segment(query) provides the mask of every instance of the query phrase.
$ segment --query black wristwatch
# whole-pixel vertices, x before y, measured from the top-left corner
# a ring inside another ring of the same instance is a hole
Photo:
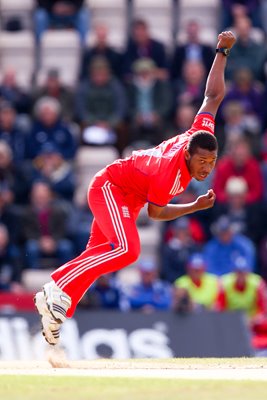
[[[230,49],[228,48],[216,48],[216,53],[221,53],[225,56],[227,56],[225,57],[229,56],[230,52]]]

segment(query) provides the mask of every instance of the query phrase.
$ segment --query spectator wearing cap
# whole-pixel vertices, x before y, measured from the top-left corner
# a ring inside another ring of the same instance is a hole
[[[188,304],[193,304],[193,309],[201,307],[201,308],[213,310],[223,310],[223,305],[222,288],[219,279],[216,275],[206,272],[207,265],[202,253],[194,253],[188,260],[186,266],[186,274],[177,279],[174,283],[174,310],[179,311],[187,298]]]
[[[74,93],[66,86],[65,86],[61,80],[59,72],[57,69],[49,69],[43,83],[43,84],[38,85],[33,95],[35,104],[40,98],[49,97],[54,98],[59,101],[61,108],[61,114],[64,121],[72,121],[74,116]]]
[[[232,272],[222,276],[222,284],[224,289],[225,303],[225,309],[231,311],[240,310],[244,311],[247,316],[250,320],[254,319],[259,320],[259,316],[266,316],[267,310],[266,294],[267,288],[263,279],[258,275],[252,272],[253,268],[246,258],[240,255],[239,255],[232,260]]]
[[[153,60],[157,68],[156,72],[159,79],[165,79],[168,77],[166,52],[163,44],[160,42],[152,38],[150,33],[148,24],[144,20],[140,19],[136,19],[132,24],[131,33],[125,52],[123,56],[124,60],[123,65],[123,74],[126,81],[130,81],[132,77],[133,66],[134,62],[141,58],[149,58]]]
[[[128,302],[129,308],[135,310],[140,310],[144,312],[148,312],[156,310],[168,310],[171,306],[171,288],[169,284],[165,282],[160,280],[158,274],[158,269],[154,260],[148,259],[144,259],[139,262],[138,266],[138,270],[140,275],[140,282],[136,284],[124,289],[124,293],[125,301]]]
[[[48,266],[52,269],[63,264],[73,257],[74,253],[73,243],[68,239],[67,222],[67,214],[66,209],[54,201],[54,194],[47,182],[37,181],[33,183],[30,195],[30,204],[24,208],[22,214],[20,222],[20,233],[21,241],[24,246],[25,254],[25,264],[27,268],[36,269],[40,269],[43,264],[43,260],[49,260],[53,257],[53,265]]]
[[[75,178],[72,166],[68,161],[63,158],[63,155],[56,144],[48,142],[45,142],[41,148],[37,156],[33,161],[34,171],[34,180],[43,180],[48,182],[51,188],[57,197],[59,199],[71,202],[73,198],[75,187]]]
[[[120,155],[127,143],[126,133],[124,127],[124,121],[126,114],[127,105],[125,92],[121,83],[113,76],[108,63],[105,58],[98,56],[93,59],[90,65],[89,74],[86,80],[83,81],[78,89],[76,99],[76,106],[77,118],[84,130],[82,134],[83,143],[91,145],[115,145]]]
[[[170,88],[168,82],[160,80],[156,78],[155,71],[156,66],[153,60],[149,58],[141,58],[134,62],[133,67],[134,76],[132,81],[128,86],[129,113],[131,128],[131,142],[147,142],[147,146],[156,145],[163,140],[164,122],[171,112],[172,101]]]
[[[82,60],[81,72],[80,76],[81,80],[86,79],[91,62],[95,57],[100,56],[106,59],[110,66],[113,75],[119,78],[121,77],[122,61],[122,54],[117,51],[110,45],[109,40],[109,31],[107,26],[103,23],[96,23],[93,29],[93,34],[94,40],[91,46],[85,49]]]
[[[241,177],[244,179],[247,185],[246,204],[257,204],[263,199],[263,177],[259,162],[257,160],[251,153],[251,147],[249,141],[244,138],[234,141],[229,149],[229,153],[218,161],[217,167],[214,173],[213,188],[216,194],[216,199],[218,203],[225,203],[227,199],[226,186],[228,179],[234,176]]]
[[[253,270],[255,267],[255,247],[252,241],[244,235],[235,233],[233,224],[231,222],[228,216],[222,215],[218,220],[213,223],[212,230],[214,237],[208,241],[203,250],[203,253],[207,262],[207,272],[220,276],[224,274],[232,272],[233,264],[233,260],[236,255],[239,254],[246,258],[247,262]]]
[[[248,189],[246,181],[241,177],[235,176],[228,178],[226,185],[226,203],[224,204],[217,203],[212,211],[214,220],[214,216],[218,217],[221,215],[227,214],[236,233],[243,234],[249,237],[253,242],[258,243],[263,235],[264,227],[262,221],[263,209],[262,211],[259,205],[251,204],[247,204],[246,199]]]
[[[0,140],[4,141],[9,145],[12,150],[13,154],[13,159],[15,163],[22,163],[25,159],[25,155],[26,133],[20,127],[17,120],[17,114],[15,109],[12,104],[7,102],[2,102],[4,103],[0,103]]]
[[[34,106],[35,120],[32,129],[27,141],[26,151],[27,153],[27,158],[34,159],[39,153],[44,143],[49,142],[55,144],[61,152],[64,158],[70,160],[74,158],[76,150],[76,143],[73,131],[71,126],[63,122],[61,115],[61,107],[59,102],[57,99],[50,97],[41,97]]]
[[[186,273],[186,264],[188,259],[190,255],[200,250],[201,246],[193,236],[190,224],[190,219],[186,217],[181,217],[174,221],[171,225],[171,237],[167,238],[167,241],[164,245],[163,243],[161,265],[162,263],[161,273],[161,277],[168,282],[172,283],[178,278]]]

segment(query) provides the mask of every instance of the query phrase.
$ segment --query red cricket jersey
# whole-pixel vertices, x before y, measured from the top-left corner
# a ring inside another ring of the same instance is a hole
[[[214,134],[214,119],[212,115],[208,113],[200,113],[195,118],[192,127],[184,133],[165,141],[153,148],[145,150],[134,151],[130,157],[117,160],[113,163],[107,166],[104,170],[100,171],[100,175],[107,174],[110,182],[122,188],[129,201],[134,209],[140,209],[147,202],[160,206],[165,206],[171,199],[184,191],[190,182],[191,177],[184,158],[184,150],[187,145],[190,135],[199,130],[205,131]]]

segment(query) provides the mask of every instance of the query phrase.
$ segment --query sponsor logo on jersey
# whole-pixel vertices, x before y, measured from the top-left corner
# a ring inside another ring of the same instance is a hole
[[[214,122],[207,118],[203,118],[202,122],[202,126],[210,129],[213,131],[214,131]]]
[[[181,172],[179,169],[175,179],[174,183],[169,193],[169,194],[174,196],[180,193],[184,190],[183,186],[181,186],[181,181],[180,183],[181,176]]]

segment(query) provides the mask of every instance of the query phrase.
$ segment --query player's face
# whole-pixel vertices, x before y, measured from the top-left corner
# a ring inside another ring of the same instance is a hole
[[[217,151],[211,151],[200,148],[198,148],[196,152],[192,155],[190,155],[187,151],[185,155],[190,174],[194,178],[199,181],[202,181],[206,179],[212,171],[215,165],[217,158]]]

